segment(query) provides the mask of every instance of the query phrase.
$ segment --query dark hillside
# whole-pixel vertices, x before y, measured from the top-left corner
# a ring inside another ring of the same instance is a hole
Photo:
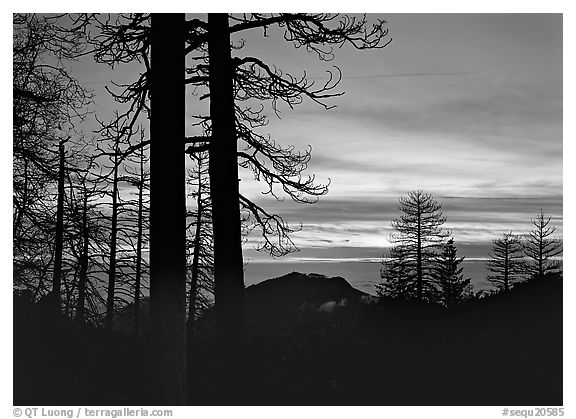
[[[360,295],[354,299],[343,279],[315,278],[293,273],[295,280],[287,291],[286,276],[247,288],[249,328],[251,332],[248,353],[246,385],[250,390],[246,404],[407,405],[562,405],[562,281],[558,279],[522,284],[507,294],[502,294],[471,301],[449,310],[437,306],[389,301],[377,304],[363,303],[366,299]],[[201,386],[192,388],[192,403],[215,404],[224,402],[212,398],[211,386],[204,379]],[[210,349],[202,353],[203,364],[197,374],[204,377],[214,365],[210,363]],[[347,297],[352,302],[345,305],[334,304],[332,312],[318,310],[328,301],[337,301]],[[199,343],[194,350],[210,346]],[[317,287],[323,283],[325,290],[319,291]],[[336,288],[343,294],[333,293]]]
[[[551,279],[520,284],[510,292],[471,301],[449,310],[436,306],[394,301],[375,303],[374,299],[350,286],[345,279],[294,273],[246,288],[247,316],[249,329],[244,392],[247,405],[562,405],[562,279]],[[15,297],[14,318],[14,403],[20,405],[79,405],[143,405],[148,400],[149,378],[146,338],[137,339],[124,333],[77,325],[64,320],[55,321],[46,317],[41,304],[33,304],[22,297]],[[218,362],[212,336],[212,315],[209,311],[197,324],[191,356],[194,361],[190,370],[190,404],[219,405],[230,403],[217,392],[214,372]]]
[[[34,304],[25,296],[14,296],[14,405],[146,405],[149,399],[148,388],[144,385],[149,376],[148,359],[145,347],[140,340],[121,333],[87,325],[80,326],[67,319],[51,317],[49,309],[42,302]]]

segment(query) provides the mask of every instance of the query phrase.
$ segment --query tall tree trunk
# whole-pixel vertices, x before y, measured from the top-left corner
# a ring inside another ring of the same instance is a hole
[[[209,80],[212,139],[209,155],[209,167],[214,245],[215,302],[216,306],[218,335],[221,354],[221,371],[220,380],[222,397],[229,397],[233,403],[242,388],[240,384],[243,369],[244,349],[244,291],[240,209],[238,200],[239,192],[233,82],[233,70],[231,56],[228,14],[208,14],[208,25]]]
[[[189,296],[189,302],[188,321],[191,325],[194,321],[195,317],[195,308],[197,295],[199,271],[199,258],[200,246],[202,206],[200,202],[198,208],[197,223],[195,232],[194,245],[194,251],[192,267],[191,278],[191,284]]]
[[[543,268],[544,253],[543,250],[543,242],[544,238],[542,232],[543,228],[541,223],[541,228],[539,236],[539,241],[538,246],[539,244],[538,261],[538,278],[536,279],[542,279],[544,275]]]
[[[83,247],[81,255],[78,291],[78,301],[76,318],[79,323],[84,323],[85,319],[85,304],[87,280],[88,262],[89,240],[87,221],[87,204],[88,200],[87,191],[85,190],[83,202],[82,223],[82,238]]]
[[[422,261],[422,238],[421,225],[421,221],[420,206],[418,209],[417,234],[417,300],[422,302],[423,294],[423,282]]]
[[[137,337],[139,331],[140,319],[140,302],[141,286],[142,266],[143,218],[143,193],[145,177],[144,176],[144,151],[142,148],[140,156],[140,174],[138,196],[137,244],[136,251],[136,261],[135,284],[134,313],[134,333]]]
[[[505,292],[509,291],[509,253],[508,244],[506,244],[505,253],[506,251],[505,257],[504,264],[505,262],[504,269],[504,280]]]
[[[108,281],[107,300],[107,307],[105,323],[107,329],[111,329],[113,325],[115,294],[116,272],[117,237],[118,203],[117,201],[118,197],[118,145],[116,145],[114,159],[112,207],[111,232]]]
[[[193,257],[189,298],[188,324],[190,328],[195,318],[195,306],[197,295],[199,272],[199,265],[201,241],[201,235],[203,211],[202,188],[202,178],[201,174],[202,170],[202,161],[201,157],[198,161],[198,180],[197,209],[196,224],[193,248],[194,253]]]
[[[24,159],[24,175],[23,194],[21,203],[19,208],[17,208],[17,214],[16,219],[14,223],[13,230],[14,237],[17,238],[19,234],[22,221],[24,213],[25,213],[28,200],[28,159]]]
[[[64,206],[65,184],[64,186],[65,176],[65,150],[64,143],[67,141],[65,140],[59,142],[59,161],[58,184],[57,209],[56,220],[55,243],[55,248],[54,265],[52,297],[54,306],[55,313],[59,315],[61,312],[61,296],[62,274],[63,235],[64,229],[63,222]]]
[[[152,75],[151,80],[150,213],[150,273],[151,289],[152,351],[154,370],[153,394],[158,405],[184,405],[187,401],[186,376],[186,220],[185,193],[185,157],[183,145],[185,134],[185,14],[153,14],[151,26]]]
[[[188,349],[187,353],[189,366],[193,366],[193,354],[191,350],[192,345],[194,324],[196,311],[195,310],[197,296],[199,272],[199,266],[201,239],[201,234],[203,210],[202,195],[201,159],[199,159],[198,180],[197,212],[196,225],[193,248],[194,253],[193,257],[191,277],[191,281],[188,299],[188,317],[186,325],[187,329],[186,333]]]

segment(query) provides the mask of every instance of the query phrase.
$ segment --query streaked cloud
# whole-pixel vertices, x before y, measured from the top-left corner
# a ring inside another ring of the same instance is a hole
[[[392,198],[384,196],[360,199],[352,197],[345,199],[324,198],[314,205],[305,206],[288,201],[278,202],[274,200],[262,199],[257,202],[271,211],[282,215],[286,221],[303,225],[301,231],[293,234],[294,241],[298,247],[307,250],[301,255],[305,256],[314,248],[327,249],[346,248],[351,254],[338,256],[338,258],[355,257],[373,257],[363,253],[352,255],[353,250],[380,249],[380,254],[390,245],[389,238],[392,232],[391,221],[401,215],[398,206],[398,196]],[[458,243],[484,247],[484,254],[493,239],[510,230],[517,234],[525,234],[533,227],[530,222],[541,209],[552,218],[553,225],[557,228],[556,235],[561,238],[563,233],[562,195],[539,198],[521,198],[509,197],[487,198],[461,197],[446,197],[436,196],[438,202],[443,203],[443,214],[448,219],[444,227],[451,232]],[[248,247],[258,241],[259,237],[255,236],[248,241]],[[323,257],[332,257],[326,253]]]

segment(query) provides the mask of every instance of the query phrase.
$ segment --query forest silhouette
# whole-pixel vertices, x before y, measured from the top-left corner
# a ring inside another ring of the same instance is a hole
[[[248,234],[260,234],[260,251],[279,258],[297,249],[291,236],[299,230],[242,191],[239,170],[247,170],[264,185],[263,193],[281,201],[285,197],[303,205],[315,203],[329,188],[307,173],[312,151],[281,145],[264,132],[269,116],[307,101],[329,110],[331,98],[340,96],[341,69],[334,67],[322,83],[288,73],[258,57],[240,55],[244,46],[231,44],[231,35],[257,29],[266,37],[271,26],[281,29],[285,41],[328,63],[342,45],[365,51],[385,48],[391,41],[385,21],[364,16],[280,12],[276,14],[208,14],[204,20],[180,14],[69,14],[59,15],[13,14],[13,217],[14,405],[485,405],[562,405],[562,247],[551,218],[541,209],[523,235],[507,232],[495,238],[487,262],[492,290],[476,291],[461,269],[465,258],[458,255],[458,238],[445,228],[441,202],[420,189],[399,198],[399,217],[391,221],[392,233],[373,295],[354,289],[345,278],[293,272],[245,288],[243,246]],[[141,71],[132,81],[106,89],[118,106],[110,120],[95,118],[100,127],[93,133],[83,132],[94,96],[69,72],[69,65],[83,56],[110,67],[139,64]],[[193,115],[194,136],[187,129],[186,99],[193,88],[193,98],[210,102],[205,115]]]

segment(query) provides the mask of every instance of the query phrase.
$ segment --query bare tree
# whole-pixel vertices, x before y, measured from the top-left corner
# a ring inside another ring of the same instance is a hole
[[[56,200],[64,200],[63,186],[64,176],[63,161],[66,157],[62,145],[69,137],[76,137],[73,126],[86,115],[86,108],[92,96],[70,75],[65,66],[66,61],[82,51],[81,36],[60,31],[54,21],[43,16],[34,14],[13,14],[13,41],[13,240],[15,280],[13,286],[31,289],[36,299],[51,290],[58,307],[61,295],[62,276],[63,206],[56,212],[53,203],[53,191],[57,189]]]
[[[98,134],[102,137],[97,140],[94,158],[101,160],[101,167],[105,170],[100,174],[99,181],[107,184],[106,193],[109,199],[103,204],[109,208],[104,214],[109,224],[109,239],[105,246],[107,255],[106,272],[107,279],[106,292],[106,307],[105,324],[106,328],[112,329],[117,297],[117,284],[120,274],[118,259],[119,252],[118,245],[120,233],[122,229],[120,218],[123,204],[120,197],[121,177],[120,173],[123,154],[122,146],[129,142],[131,131],[126,128],[126,120],[118,117],[116,112],[117,117],[107,124],[102,123]]]
[[[69,225],[67,229],[67,243],[69,264],[73,267],[74,275],[74,283],[70,291],[77,297],[65,305],[69,308],[74,305],[75,311],[75,320],[82,325],[87,322],[99,325],[103,300],[99,292],[93,292],[99,288],[98,270],[100,255],[100,245],[106,241],[104,226],[99,223],[102,217],[99,207],[99,203],[106,192],[102,190],[104,186],[93,172],[96,167],[93,157],[88,156],[86,162],[76,164],[77,169],[68,173],[69,192],[68,215]],[[85,144],[82,148],[73,150],[75,155],[82,155],[89,144]]]
[[[85,310],[86,294],[88,279],[88,270],[89,258],[90,238],[88,225],[89,191],[85,184],[83,185],[82,208],[81,214],[82,214],[81,234],[82,240],[82,249],[80,255],[80,268],[78,286],[78,298],[76,316],[76,320],[80,323],[84,323],[85,319]]]
[[[56,217],[55,236],[55,246],[54,267],[52,288],[53,302],[57,313],[59,314],[61,309],[61,296],[62,274],[62,264],[64,233],[64,211],[65,189],[65,182],[66,174],[65,167],[66,163],[65,144],[68,138],[60,141],[58,148],[59,161],[58,170],[57,195]]]
[[[125,173],[122,178],[123,180],[136,189],[131,207],[128,211],[127,217],[129,221],[126,225],[123,237],[123,242],[126,247],[130,249],[130,258],[133,259],[133,291],[132,289],[134,311],[133,328],[135,336],[139,334],[141,317],[141,299],[143,292],[148,286],[147,274],[149,268],[147,260],[144,256],[145,247],[149,241],[149,171],[147,168],[149,160],[145,148],[140,148],[136,153],[134,160],[125,165]],[[145,135],[142,131],[141,138]]]
[[[542,209],[535,219],[530,220],[534,227],[527,235],[524,251],[525,255],[529,260],[527,264],[527,271],[530,277],[538,279],[546,277],[547,275],[561,272],[561,262],[555,258],[562,254],[562,240],[552,237],[557,229],[551,223],[551,216],[546,217]]]
[[[193,166],[188,170],[187,183],[189,188],[188,197],[194,204],[188,205],[187,214],[187,268],[188,294],[187,343],[188,369],[191,377],[195,377],[197,359],[194,359],[193,342],[196,335],[196,320],[204,311],[214,306],[214,274],[212,222],[212,212],[210,194],[208,167],[208,155],[206,151],[189,155]]]
[[[150,279],[152,342],[151,352],[155,362],[153,386],[157,404],[186,404],[185,314],[186,284],[186,244],[184,147],[186,143],[184,128],[184,46],[178,43],[186,40],[184,15],[119,14],[115,15],[80,14],[73,16],[70,31],[87,33],[90,50],[97,62],[107,64],[113,68],[120,64],[141,64],[140,73],[133,82],[107,89],[123,110],[107,125],[112,127],[122,120],[122,136],[130,138],[150,119],[150,138],[131,145],[123,150],[121,156],[116,163],[120,164],[132,154],[150,143]],[[154,62],[154,81],[151,76],[151,62]]]
[[[150,210],[150,288],[152,329],[153,339],[152,346],[155,363],[155,393],[160,404],[181,405],[187,404],[186,369],[186,247],[185,158],[182,148],[182,140],[185,134],[185,91],[184,78],[185,58],[183,46],[179,41],[185,38],[185,18],[183,14],[156,14],[152,16],[151,32],[152,62],[154,75],[151,82]]]
[[[215,304],[216,304],[218,337],[220,341],[221,359],[219,381],[223,387],[221,391],[234,397],[240,389],[237,385],[243,367],[244,335],[244,281],[239,194],[237,152],[237,136],[235,122],[233,70],[230,46],[230,32],[227,14],[208,14],[208,42],[211,136],[209,164],[214,250]]]
[[[521,238],[511,232],[506,232],[499,238],[493,239],[493,246],[490,254],[490,258],[486,263],[486,267],[491,273],[487,275],[487,279],[499,289],[505,291],[509,291],[514,283],[518,282],[525,273],[525,263],[523,260],[523,248]]]
[[[187,182],[191,189],[187,196],[195,201],[195,210],[189,209],[187,215],[188,282],[188,315],[187,324],[190,332],[198,313],[214,305],[213,251],[213,246],[210,191],[208,177],[208,157],[207,152],[191,154],[190,159],[194,162],[192,168],[188,170]]]

